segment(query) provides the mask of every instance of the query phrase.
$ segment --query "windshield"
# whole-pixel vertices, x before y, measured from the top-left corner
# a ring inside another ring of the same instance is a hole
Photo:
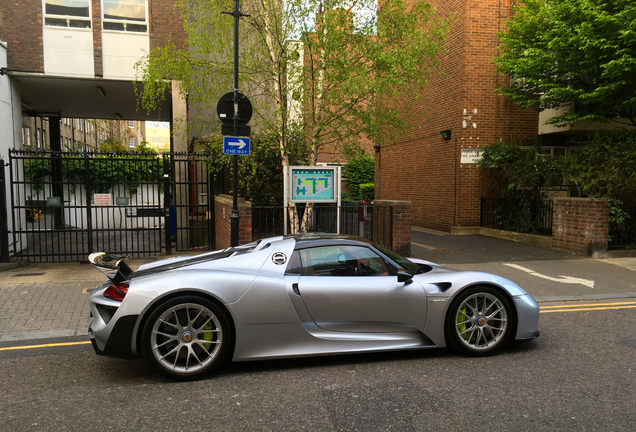
[[[373,245],[381,252],[397,264],[404,270],[409,273],[412,274],[422,273],[430,269],[424,269],[418,264],[414,263],[390,250],[390,249],[384,247],[377,244]]]

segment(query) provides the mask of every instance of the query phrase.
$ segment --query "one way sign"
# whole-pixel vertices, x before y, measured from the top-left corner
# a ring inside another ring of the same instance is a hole
[[[233,155],[250,155],[250,138],[246,137],[240,137],[224,136],[224,143],[223,150],[224,154]]]

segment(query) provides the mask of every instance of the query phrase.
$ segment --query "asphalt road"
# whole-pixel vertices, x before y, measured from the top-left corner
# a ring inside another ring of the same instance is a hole
[[[539,300],[561,300],[623,298],[636,297],[636,258],[609,258],[599,259],[587,258],[557,250],[540,248],[520,243],[478,235],[460,236],[427,233],[413,230],[412,233],[411,256],[443,264],[455,269],[485,271],[501,275],[514,281]]]
[[[576,311],[582,303],[569,302],[570,312],[542,313],[540,327],[543,335],[534,341],[513,346],[496,356],[484,358],[459,357],[442,350],[373,354],[232,364],[216,376],[193,382],[177,382],[164,378],[139,360],[121,360],[96,356],[88,345],[13,350],[0,349],[1,429],[5,431],[163,430],[262,431],[346,431],[569,430],[633,430],[636,423],[634,373],[636,312],[634,308]],[[636,305],[636,300],[620,300],[624,306]],[[542,310],[562,310],[543,303]]]

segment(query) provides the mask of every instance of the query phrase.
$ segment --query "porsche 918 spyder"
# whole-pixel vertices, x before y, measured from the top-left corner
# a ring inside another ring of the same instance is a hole
[[[89,260],[110,278],[90,294],[91,323],[89,333],[93,347],[98,354],[128,357],[142,355],[162,371],[174,377],[191,378],[210,372],[229,360],[235,361],[394,350],[448,347],[467,355],[489,355],[513,340],[528,340],[538,336],[539,307],[532,297],[512,281],[490,273],[454,270],[423,260],[402,257],[383,247],[355,237],[326,234],[301,235],[269,238],[245,245],[189,257],[171,258],[144,265],[134,272],[122,258],[99,252],[90,255]]]

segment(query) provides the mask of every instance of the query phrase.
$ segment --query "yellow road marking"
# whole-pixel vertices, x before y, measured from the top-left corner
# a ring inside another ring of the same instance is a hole
[[[0,351],[18,350],[43,348],[54,347],[68,346],[81,345],[90,344],[90,341],[81,341],[79,342],[53,343],[49,344],[31,345],[22,346],[6,347],[0,348]]]
[[[603,310],[614,310],[619,309],[636,308],[636,305],[624,305],[626,306],[604,307],[592,307],[582,308],[562,309],[540,310],[540,313],[564,312],[582,311]]]
[[[602,303],[596,303],[580,304],[580,303],[569,305],[562,305],[544,306],[540,306],[541,309],[553,309],[568,308],[591,307],[605,306],[628,305],[636,305],[636,301],[632,302],[624,302]]]
[[[541,306],[540,313],[567,312],[582,311],[605,310],[612,310],[632,308],[636,308],[636,302],[617,302],[615,303],[599,303],[581,304],[567,305]],[[55,347],[72,346],[91,344],[90,341],[80,341],[78,342],[54,343],[48,344],[32,345],[8,347],[0,347],[0,351],[32,349]]]

